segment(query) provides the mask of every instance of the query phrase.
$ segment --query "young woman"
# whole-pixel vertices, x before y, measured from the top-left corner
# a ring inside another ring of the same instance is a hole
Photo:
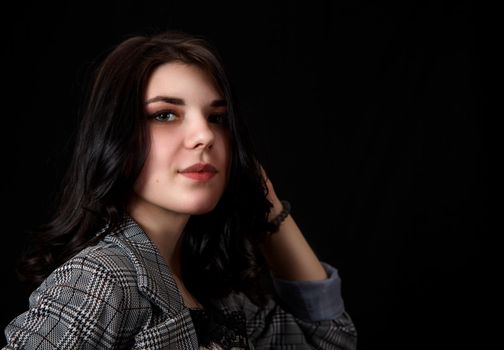
[[[151,36],[137,36],[124,41],[109,54],[97,70],[82,118],[72,163],[66,175],[55,217],[35,238],[33,247],[25,256],[19,272],[38,288],[31,294],[29,310],[15,318],[6,328],[7,349],[195,349],[199,348],[216,349],[354,349],[356,342],[355,328],[343,305],[336,268],[319,261],[291,216],[289,203],[278,198],[271,183],[255,156],[247,130],[235,111],[229,84],[217,52],[205,39],[178,32],[165,32]]]

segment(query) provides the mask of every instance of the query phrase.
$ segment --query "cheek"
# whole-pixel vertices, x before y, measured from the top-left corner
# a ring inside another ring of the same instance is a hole
[[[172,158],[174,154],[180,145],[182,141],[181,136],[174,132],[168,128],[163,128],[162,126],[160,127],[152,129],[150,135],[150,151],[149,158],[151,158],[151,162],[159,162],[164,159],[165,161]]]
[[[159,132],[151,132],[151,142],[149,152],[145,163],[138,180],[136,181],[140,184],[143,184],[154,181],[159,177],[167,174],[173,164],[176,150],[176,142],[175,138],[169,136]]]
[[[174,160],[175,154],[172,148],[167,147],[160,146],[152,150],[147,160],[146,165],[145,171],[152,181],[152,177],[163,177],[167,175],[174,165]]]
[[[219,136],[218,147],[218,151],[220,158],[224,164],[228,164],[228,170],[230,167],[232,156],[232,152],[231,141],[229,136],[227,132],[222,132]]]

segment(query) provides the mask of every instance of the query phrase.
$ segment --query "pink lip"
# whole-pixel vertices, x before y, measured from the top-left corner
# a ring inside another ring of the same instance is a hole
[[[201,181],[207,181],[213,177],[218,171],[214,166],[210,164],[200,163],[196,163],[180,171],[181,174],[194,180]]]
[[[208,163],[196,163],[180,171],[182,173],[194,173],[198,172],[217,173],[217,169],[212,165]]]
[[[214,172],[183,172],[185,173],[181,173],[181,174],[194,180],[201,181],[207,181],[213,177],[216,173]]]

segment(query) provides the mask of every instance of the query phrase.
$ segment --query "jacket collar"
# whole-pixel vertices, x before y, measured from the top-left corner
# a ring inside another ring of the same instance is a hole
[[[127,255],[132,263],[136,271],[139,290],[152,302],[160,307],[162,310],[170,315],[175,315],[183,310],[184,304],[181,296],[179,292],[171,270],[160,254],[157,248],[140,226],[128,215],[125,215],[120,225],[105,237],[104,241],[114,243],[121,247]]]

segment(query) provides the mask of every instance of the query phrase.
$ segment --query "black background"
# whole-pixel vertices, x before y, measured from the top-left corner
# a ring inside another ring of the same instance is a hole
[[[180,29],[209,37],[220,49],[230,73],[240,107],[252,130],[259,155],[280,197],[291,201],[294,217],[321,259],[335,265],[342,275],[345,304],[359,331],[359,349],[405,349],[480,348],[488,336],[486,323],[488,276],[483,249],[487,234],[487,147],[485,139],[488,112],[486,87],[488,42],[487,9],[470,1],[416,1],[390,2],[356,1],[317,3],[236,2],[232,5],[215,2],[84,2],[61,5],[20,3],[2,12],[3,52],[2,132],[4,213],[0,328],[27,307],[27,300],[14,274],[15,260],[23,244],[26,229],[45,220],[67,161],[77,120],[77,111],[89,65],[128,35],[161,29]]]

